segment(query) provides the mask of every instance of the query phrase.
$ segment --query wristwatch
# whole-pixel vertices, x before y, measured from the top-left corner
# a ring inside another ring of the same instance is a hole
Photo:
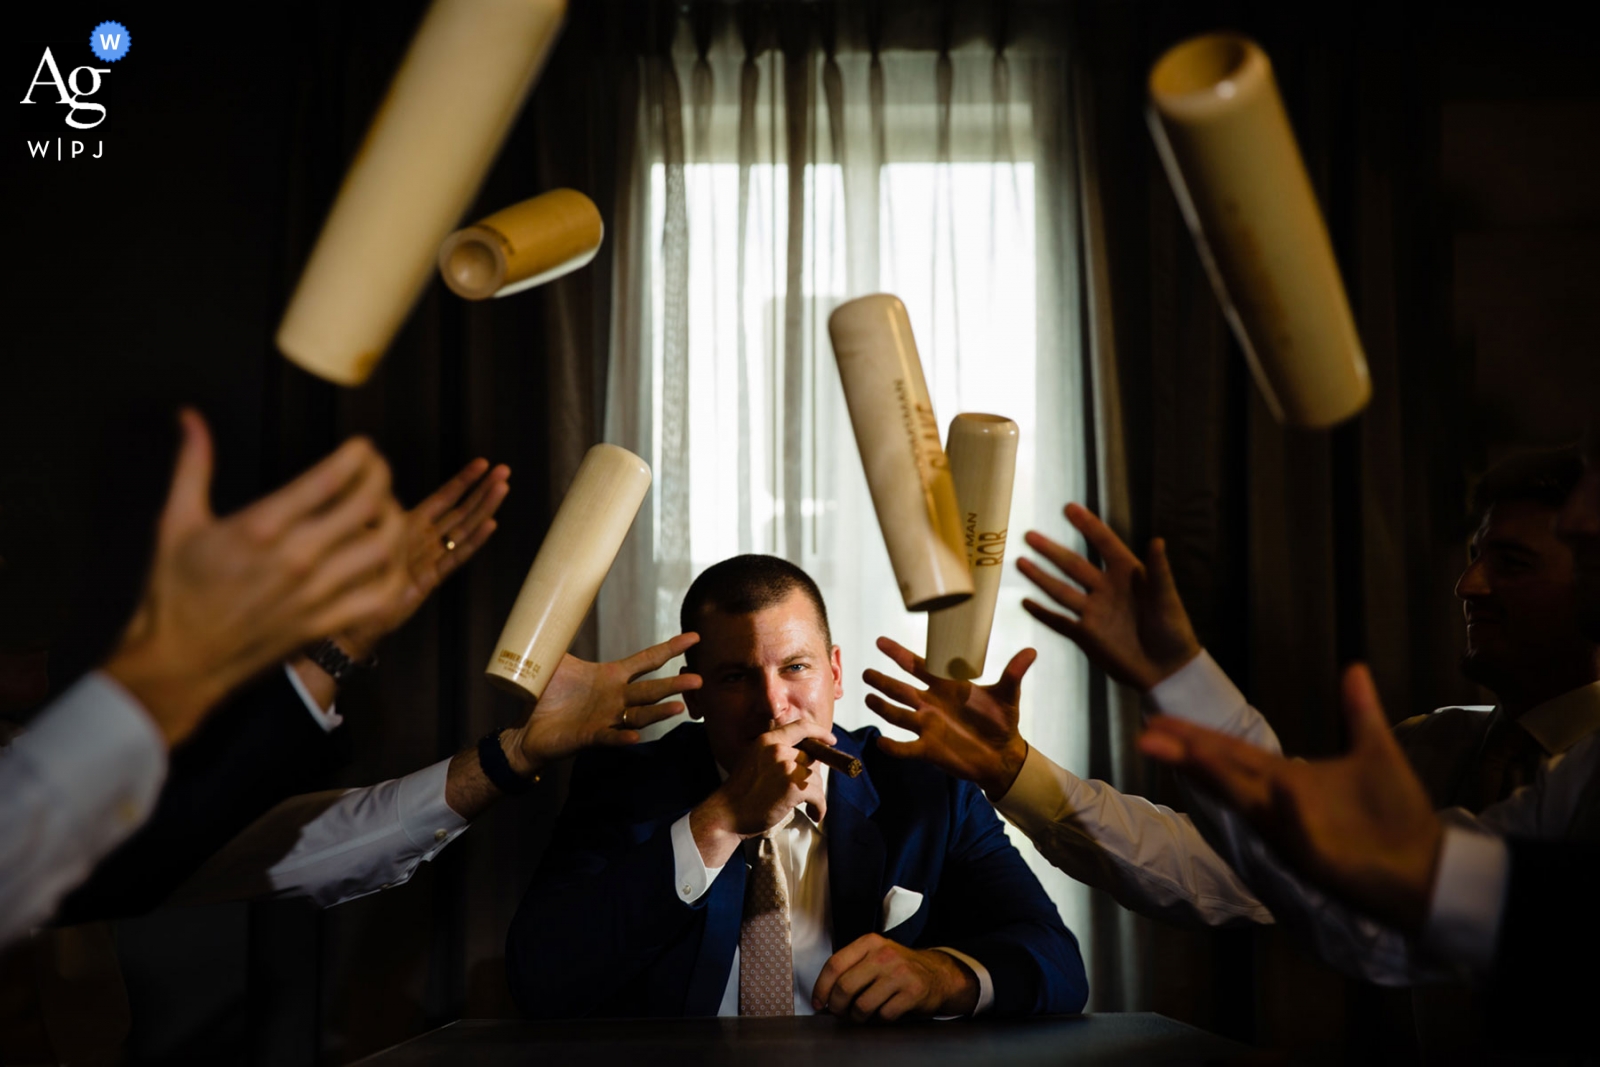
[[[306,649],[304,654],[333,679],[337,683],[341,683],[346,676],[354,671],[371,669],[377,665],[378,657],[374,654],[359,662],[351,659],[331,638],[325,638]]]

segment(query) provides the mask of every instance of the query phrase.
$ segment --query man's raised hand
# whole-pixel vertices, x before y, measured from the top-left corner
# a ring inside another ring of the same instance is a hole
[[[472,558],[498,527],[493,516],[508,495],[510,468],[502,464],[491,468],[487,460],[480,458],[471,461],[438,489],[403,516],[407,583],[382,613],[365,624],[336,635],[336,640],[351,659],[362,660],[370,656],[381,639],[404,624],[446,578]]]
[[[1037,620],[1076,643],[1095,665],[1120,682],[1145,692],[1192,660],[1202,650],[1172,579],[1162,539],[1151,540],[1147,562],[1141,561],[1099,518],[1078,504],[1068,504],[1064,513],[1105,562],[1103,568],[1033,530],[1026,535],[1026,542],[1059,569],[1069,580],[1061,579],[1025,557],[1018,560],[1019,571],[1070,614],[1054,611],[1029,598],[1022,606]]]
[[[699,642],[698,634],[686,633],[617,661],[593,664],[568,654],[563,656],[539,700],[533,706],[528,720],[516,732],[510,758],[517,772],[527,775],[543,764],[595,745],[626,745],[638,742],[640,729],[684,711],[682,701],[660,702],[701,686],[699,674],[683,673],[661,678],[640,680]]]
[[[1018,731],[1021,681],[1038,655],[1032,648],[1017,652],[995,683],[987,687],[939,677],[928,671],[923,659],[887,637],[880,637],[877,645],[895,664],[928,687],[921,689],[872,669],[863,673],[863,681],[898,703],[892,703],[875,693],[866,696],[866,706],[887,721],[917,735],[913,741],[900,741],[879,737],[878,747],[894,757],[926,759],[947,773],[978,784],[994,800],[1008,792],[1028,755],[1028,745]]]
[[[214,451],[208,429],[199,414],[186,408],[180,415],[182,439],[166,504],[159,521],[156,548],[141,601],[105,669],[141,701],[171,745],[183,739],[227,692],[314,639],[372,622],[406,586],[403,514],[390,492],[390,468],[369,442],[356,437],[278,491],[225,518],[217,518],[209,503]]]
[[[1236,810],[1308,876],[1374,914],[1412,932],[1420,928],[1431,892],[1443,830],[1426,792],[1394,738],[1366,667],[1355,664],[1344,673],[1343,696],[1351,748],[1343,757],[1314,761],[1284,759],[1245,742],[1169,716],[1153,716],[1138,746],[1146,755],[1184,770]]]

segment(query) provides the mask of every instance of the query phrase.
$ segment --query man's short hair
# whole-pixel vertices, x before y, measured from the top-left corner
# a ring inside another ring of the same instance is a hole
[[[803,592],[816,611],[824,637],[831,650],[832,644],[826,609],[819,587],[805,571],[784,559],[764,554],[744,554],[727,559],[709,567],[696,578],[685,595],[680,611],[681,632],[697,631],[697,623],[707,611],[714,610],[729,614],[748,614],[771,607],[785,600],[796,590]]]
[[[1512,453],[1493,464],[1482,475],[1472,493],[1471,510],[1473,518],[1480,522],[1493,505],[1514,502],[1532,502],[1555,509],[1561,508],[1583,474],[1583,462],[1576,444],[1551,449],[1525,450]]]

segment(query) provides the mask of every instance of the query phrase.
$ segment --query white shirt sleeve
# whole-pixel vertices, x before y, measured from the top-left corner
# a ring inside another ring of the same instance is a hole
[[[337,711],[337,703],[331,704],[328,709],[323,710],[309,691],[293,666],[286,662],[283,667],[291,684],[302,700],[313,719],[324,731],[331,732],[343,723],[342,717]]]
[[[1421,940],[1438,957],[1461,964],[1477,975],[1487,974],[1493,963],[1510,875],[1510,854],[1504,838],[1466,826],[1452,825],[1445,828],[1430,907]]]
[[[683,903],[692,905],[701,898],[720,874],[723,867],[709,868],[705,865],[690,828],[690,814],[685,814],[673,824],[670,830],[675,862],[675,891]]]
[[[130,694],[103,672],[86,675],[40,714],[26,731],[0,753],[0,948],[51,917],[63,896],[83,881],[98,861],[129,837],[152,813],[167,772],[166,745],[153,720]]]
[[[407,882],[421,864],[434,858],[470,825],[444,801],[449,759],[410,775],[359,789],[306,794],[288,799],[269,811],[217,853],[173,895],[172,904],[192,904],[259,897],[308,897],[325,908]]]
[[[1184,719],[1228,735],[1238,737],[1275,754],[1281,752],[1281,743],[1264,717],[1250,705],[1242,693],[1206,651],[1202,650],[1199,655],[1175,673],[1153,687],[1147,694],[1150,704],[1161,713]]]
[[[1188,816],[1139,797],[1122,794],[1104,782],[1080,779],[1032,748],[1014,784],[995,804],[999,812],[1024,832],[1049,862],[1078,881],[1109,893],[1119,904],[1134,911],[1181,925],[1214,926],[1273,923],[1273,916],[1201,834]]]

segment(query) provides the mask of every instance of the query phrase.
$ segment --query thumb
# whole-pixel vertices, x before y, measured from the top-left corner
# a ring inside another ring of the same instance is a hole
[[[1012,657],[993,688],[996,696],[1008,703],[1015,703],[1020,695],[1020,688],[1023,678],[1037,658],[1037,651],[1032,648],[1025,648]]]
[[[168,495],[159,524],[159,544],[165,548],[177,537],[214,519],[208,497],[213,468],[213,448],[211,436],[203,418],[193,408],[183,408],[179,414],[181,440]]]
[[[1166,550],[1164,539],[1158,537],[1151,540],[1148,547],[1146,568],[1149,587],[1159,598],[1176,595],[1175,584]]]
[[[1375,746],[1394,746],[1391,729],[1368,668],[1364,663],[1354,663],[1345,670],[1342,682],[1343,706],[1352,750],[1370,749]]]

